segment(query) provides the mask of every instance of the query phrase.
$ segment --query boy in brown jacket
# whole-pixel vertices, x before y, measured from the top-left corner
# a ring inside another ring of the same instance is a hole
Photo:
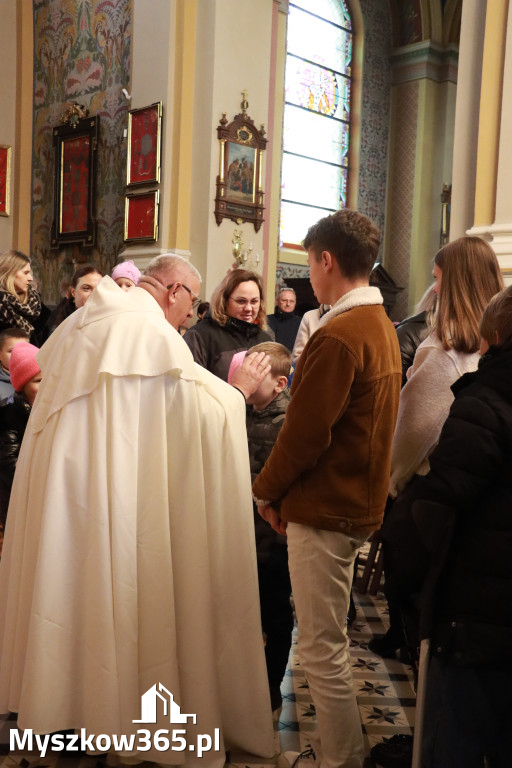
[[[299,656],[306,673],[317,716],[318,729],[312,740],[313,750],[292,760],[293,765],[309,757],[321,768],[363,768],[363,739],[350,668],[346,624],[355,555],[369,534],[381,525],[389,481],[391,448],[401,383],[401,360],[395,329],[383,310],[380,290],[369,286],[369,276],[378,253],[380,232],[366,217],[354,211],[340,210],[311,226],[305,239],[312,287],[319,302],[333,305],[304,349],[295,372],[286,418],[272,453],[252,487],[260,513],[278,532],[287,532],[290,573],[299,628]]]

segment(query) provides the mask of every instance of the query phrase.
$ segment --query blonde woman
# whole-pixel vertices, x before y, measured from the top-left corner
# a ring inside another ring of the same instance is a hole
[[[33,333],[35,324],[41,312],[41,299],[31,284],[33,280],[31,265],[29,257],[22,253],[14,250],[9,250],[0,253],[0,330],[7,328],[17,327],[26,332],[29,336]]]
[[[479,237],[462,237],[444,246],[437,254],[434,261],[433,274],[436,281],[434,289],[438,296],[438,309],[433,330],[418,348],[405,385],[401,393],[399,410],[393,443],[390,490],[390,495],[395,497],[416,473],[424,476],[429,470],[429,456],[436,444],[454,398],[450,386],[464,373],[476,370],[478,365],[480,340],[479,325],[484,310],[492,297],[504,288],[496,255],[488,243]]]
[[[247,350],[260,343],[274,340],[267,330],[266,316],[262,281],[258,274],[247,270],[236,269],[230,272],[213,293],[209,310],[203,320],[185,333],[184,339],[192,351],[195,361],[219,377],[226,381],[232,357],[238,351]]]
[[[399,408],[393,442],[389,494],[394,499],[403,491],[416,474],[425,476],[430,470],[429,457],[436,446],[454,398],[451,387],[463,374],[478,368],[480,340],[479,326],[484,310],[492,297],[503,289],[503,282],[495,253],[487,242],[477,237],[462,237],[444,246],[435,257],[433,271],[435,282],[434,289],[438,297],[438,307],[433,329],[417,350],[400,397]],[[369,644],[370,650],[384,657],[392,657],[404,643],[400,619],[400,608],[389,586],[392,580],[389,562],[385,557],[384,565],[388,587],[388,599],[390,614],[390,627],[386,635],[374,638]]]

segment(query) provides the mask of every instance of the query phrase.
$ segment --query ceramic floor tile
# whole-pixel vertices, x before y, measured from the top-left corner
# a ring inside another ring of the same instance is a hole
[[[414,694],[412,670],[395,659],[383,659],[368,651],[368,643],[371,638],[386,631],[388,620],[386,601],[380,594],[375,597],[368,595],[361,596],[354,594],[358,616],[349,632],[351,665],[362,725],[366,752],[365,768],[370,768],[369,750],[377,743],[398,733],[411,734],[414,723]],[[306,678],[297,657],[297,630],[295,630],[288,668],[282,685],[283,705],[279,720],[276,724],[276,745],[279,738],[281,751],[300,751],[309,745],[312,731],[316,728],[316,718]],[[34,756],[15,754],[7,754],[9,741],[8,732],[9,726],[16,726],[16,721],[8,722],[5,717],[0,717],[0,768],[105,768],[105,763],[94,758],[64,757],[38,759]],[[279,768],[288,768],[284,758],[276,754],[273,759],[265,760],[242,752],[232,752],[229,756],[228,768],[268,768],[269,764]],[[142,768],[151,768],[149,763]]]

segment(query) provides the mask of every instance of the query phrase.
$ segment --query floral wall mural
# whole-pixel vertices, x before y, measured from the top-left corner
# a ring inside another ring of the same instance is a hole
[[[59,283],[62,277],[72,273],[77,262],[93,261],[105,272],[110,271],[123,244],[126,143],[123,139],[129,105],[122,93],[123,88],[129,89],[132,16],[132,0],[34,0],[34,97],[31,248],[34,271],[41,281],[44,301],[55,304],[59,299]],[[54,154],[52,140],[52,128],[61,123],[61,116],[70,100],[89,108],[90,114],[100,116],[100,135],[98,144],[96,178],[96,245],[92,248],[72,245],[50,250],[50,233],[53,217],[53,192]]]

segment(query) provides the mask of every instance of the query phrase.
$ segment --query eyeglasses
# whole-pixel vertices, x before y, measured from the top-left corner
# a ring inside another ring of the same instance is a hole
[[[255,307],[259,306],[261,302],[260,298],[249,299],[241,298],[243,297],[238,298],[228,297],[235,303],[240,307],[242,307],[249,304],[250,306]]]
[[[181,281],[181,286],[188,292],[191,297],[192,303],[192,309],[195,309],[201,302],[201,298],[196,295],[191,289],[182,282]],[[173,287],[174,283],[172,283],[166,286],[167,290],[169,290]]]

